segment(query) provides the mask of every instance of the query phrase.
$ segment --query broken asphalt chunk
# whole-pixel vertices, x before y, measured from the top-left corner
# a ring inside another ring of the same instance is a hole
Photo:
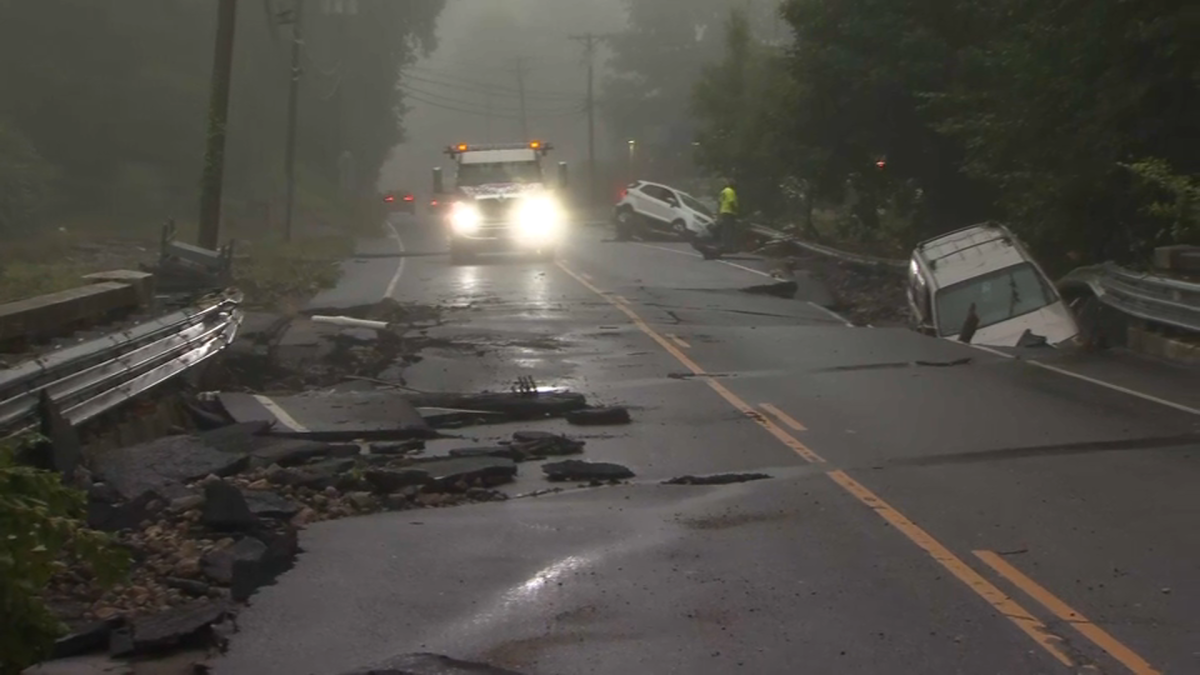
[[[411,467],[427,473],[432,484],[441,489],[464,491],[477,481],[483,486],[493,486],[511,482],[517,473],[517,465],[510,459],[495,457],[465,457],[449,459],[428,461],[416,464]]]
[[[407,487],[424,485],[432,481],[429,473],[421,469],[399,468],[369,468],[364,473],[364,480],[377,492],[387,494],[395,493]]]
[[[245,530],[257,524],[257,519],[251,511],[244,496],[237,486],[218,480],[206,483],[204,489],[205,501],[203,505],[201,522],[209,528],[220,531],[234,531]]]
[[[238,393],[218,393],[218,400],[228,414],[239,422],[267,421],[273,424],[271,434],[332,441],[428,438],[435,433],[422,418],[412,403],[405,396],[395,392],[367,391],[348,392],[312,392],[291,396],[269,397]]]
[[[423,394],[413,397],[414,404],[421,407],[451,408],[485,412],[500,413],[509,420],[525,420],[561,416],[571,411],[587,407],[586,398],[581,394],[568,392],[541,392],[532,394],[514,393],[444,394]]]
[[[603,408],[591,408],[569,412],[565,416],[566,421],[571,424],[580,425],[611,425],[628,424],[632,421],[628,410],[623,407],[607,407]]]
[[[125,622],[122,617],[115,617],[107,620],[92,622],[78,628],[71,633],[56,640],[51,653],[51,658],[60,659],[85,654],[105,649],[109,643],[111,633]]]
[[[331,446],[323,442],[301,439],[274,438],[261,447],[256,448],[251,451],[250,463],[251,467],[265,467],[274,464],[285,467],[295,466],[328,454]]]
[[[448,452],[450,457],[497,457],[506,458],[517,462],[526,460],[526,454],[518,447],[511,445],[505,446],[473,447],[452,449]]]
[[[579,460],[566,460],[542,465],[542,470],[550,481],[604,481],[629,479],[635,476],[634,472],[625,466],[613,463],[597,462],[590,462]]]
[[[284,520],[289,519],[301,510],[301,505],[276,493],[264,490],[243,490],[243,495],[251,513],[257,517]]]
[[[109,651],[111,656],[129,656],[154,653],[162,650],[193,645],[206,647],[212,644],[211,626],[231,614],[229,606],[222,602],[199,600],[161,613],[136,620],[128,626],[115,630],[110,638]]]
[[[536,458],[579,454],[583,452],[585,443],[565,436],[542,431],[517,431],[513,436],[512,447],[516,448],[528,458]]]
[[[223,549],[214,550],[204,555],[201,561],[202,569],[205,576],[215,582],[227,586],[233,584],[235,563],[240,560],[254,562],[261,561],[267,551],[267,545],[255,537],[243,537],[233,544]]]
[[[522,675],[521,673],[480,663],[462,661],[445,656],[429,653],[417,653],[399,656],[371,667],[347,672],[341,675]]]
[[[740,289],[744,293],[760,295],[766,295],[789,299],[794,297],[798,290],[798,284],[794,281],[785,281],[776,283],[752,286]]]
[[[663,485],[724,485],[772,478],[769,474],[757,473],[727,473],[703,476],[697,476],[687,475],[663,481]]]
[[[183,484],[212,475],[223,477],[238,473],[248,465],[248,457],[243,454],[218,450],[196,437],[177,435],[101,453],[94,459],[94,476],[111,486],[124,500],[134,500],[147,491],[153,491],[164,499],[169,500],[190,494]]]

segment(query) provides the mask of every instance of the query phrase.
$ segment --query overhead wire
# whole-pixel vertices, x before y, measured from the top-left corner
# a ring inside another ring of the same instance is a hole
[[[510,119],[519,119],[520,115],[507,111],[483,110],[464,107],[457,105],[452,105],[430,100],[414,93],[410,90],[401,88],[406,98],[437,108],[484,117],[496,117]],[[529,113],[528,117],[550,118],[555,117],[569,117],[583,114],[584,110],[580,107],[579,109],[548,113]]]
[[[444,100],[451,104],[465,106],[479,106],[478,101],[469,101],[456,98],[437,92],[426,90],[410,84],[402,84],[398,87],[403,91],[411,91],[423,96]],[[579,108],[581,104],[567,108],[545,109],[536,109],[528,110],[529,115],[555,114],[571,112]],[[520,110],[501,106],[487,105],[490,109],[519,114]]]
[[[516,97],[520,97],[520,89],[504,86],[489,82],[482,82],[459,76],[432,71],[416,66],[410,66],[405,69],[404,75],[416,79],[420,79],[448,87],[467,88],[492,91],[499,94]],[[557,91],[548,91],[533,89],[526,89],[525,94],[527,98],[534,99],[558,100],[575,99],[582,97],[581,93]],[[407,71],[417,71],[416,74]],[[436,80],[445,80],[442,83]]]

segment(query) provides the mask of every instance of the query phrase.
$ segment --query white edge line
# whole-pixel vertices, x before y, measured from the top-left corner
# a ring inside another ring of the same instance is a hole
[[[807,301],[807,303],[816,309],[821,311],[838,321],[842,322],[846,327],[855,327],[855,325],[844,317],[836,312],[818,304],[812,301]]]
[[[300,433],[305,433],[309,431],[306,427],[293,418],[290,414],[276,403],[269,397],[261,395],[254,395],[255,400],[276,418],[279,422],[293,431]]]
[[[396,270],[385,291],[384,298],[392,298],[398,284],[403,273],[406,260],[402,255],[399,259]],[[386,227],[391,230],[392,236],[396,243],[398,253],[402,254],[406,251],[399,233],[393,224],[389,220],[385,220]]]
[[[1019,359],[1014,355],[1006,353],[985,346],[966,343],[967,346],[1005,358],[1019,360],[1039,368],[1053,372],[1111,390],[1194,415],[1200,416],[1200,409],[1171,401],[1078,373],[1069,370],[1032,359]]]
[[[1200,416],[1200,409],[1187,406],[1134,390],[1077,373],[1055,366],[1033,360],[1025,360],[1030,364],[1044,369],[1087,382],[1106,388],[1194,415]]]

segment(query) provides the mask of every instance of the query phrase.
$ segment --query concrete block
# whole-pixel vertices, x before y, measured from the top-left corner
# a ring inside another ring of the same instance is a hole
[[[0,342],[21,339],[42,339],[62,335],[95,323],[114,314],[132,311],[139,306],[138,290],[130,284],[118,282],[104,281],[85,286],[0,305]]]
[[[1200,274],[1200,246],[1186,245],[1169,246],[1157,247],[1154,252],[1154,267],[1160,270],[1193,274]]]
[[[147,308],[152,306],[156,292],[154,275],[150,272],[130,270],[110,270],[84,275],[83,279],[90,283],[112,282],[129,284],[136,289],[140,308]]]
[[[1131,325],[1128,329],[1128,346],[1131,350],[1166,360],[1188,365],[1200,366],[1200,337],[1180,337],[1168,336],[1139,325]]]

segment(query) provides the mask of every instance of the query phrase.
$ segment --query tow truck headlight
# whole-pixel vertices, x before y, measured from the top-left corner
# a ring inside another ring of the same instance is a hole
[[[554,199],[547,197],[533,197],[523,201],[518,208],[517,215],[517,224],[522,237],[528,239],[544,239],[556,236],[561,228],[564,217],[561,207]]]
[[[449,216],[450,224],[454,231],[460,234],[471,234],[475,232],[479,229],[482,219],[482,215],[479,209],[474,205],[463,202],[456,202],[451,210]]]

